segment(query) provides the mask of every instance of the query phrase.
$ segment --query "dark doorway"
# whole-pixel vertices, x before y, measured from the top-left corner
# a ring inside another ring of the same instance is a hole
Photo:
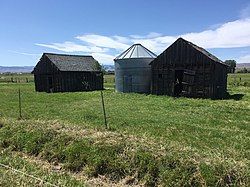
[[[183,83],[182,85],[183,77],[184,70],[175,70],[175,75],[174,90],[174,96],[178,97],[178,95],[179,97],[183,89]]]
[[[48,91],[51,92],[53,91],[53,80],[51,76],[49,76],[48,79],[48,89],[49,87]]]

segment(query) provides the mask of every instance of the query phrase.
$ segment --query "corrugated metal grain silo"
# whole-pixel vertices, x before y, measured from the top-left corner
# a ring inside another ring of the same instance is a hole
[[[131,92],[140,93],[150,93],[151,75],[151,67],[149,64],[156,56],[155,54],[140,44],[134,44],[114,59],[115,63],[115,81],[116,91],[121,92],[127,93]]]

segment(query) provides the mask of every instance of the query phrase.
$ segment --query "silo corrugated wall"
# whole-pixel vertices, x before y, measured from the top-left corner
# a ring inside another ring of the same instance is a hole
[[[131,92],[140,93],[150,93],[151,77],[151,66],[148,64],[155,58],[129,58],[125,59],[119,59],[115,60],[115,79],[116,91],[121,92],[127,93]]]

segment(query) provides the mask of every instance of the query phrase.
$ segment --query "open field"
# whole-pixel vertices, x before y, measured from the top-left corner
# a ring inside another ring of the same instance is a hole
[[[19,82],[21,83],[34,82],[34,78],[33,74],[27,73],[19,74],[13,73],[9,73],[11,74],[0,74],[0,83],[11,83],[11,82],[15,83],[19,83]]]
[[[78,186],[102,184],[107,186],[114,185],[120,186],[133,185],[144,185],[153,186],[157,185],[178,186],[225,186],[229,185],[242,186],[248,186],[250,181],[250,114],[250,74],[235,74],[228,77],[228,89],[231,96],[227,99],[223,100],[176,98],[165,96],[134,94],[123,94],[114,92],[114,76],[105,76],[105,86],[104,97],[110,130],[104,129],[100,96],[100,92],[53,93],[55,94],[40,93],[34,92],[34,83],[0,83],[0,163],[4,163],[60,186]],[[39,185],[39,181],[14,173],[0,166],[0,186],[8,186],[11,182],[17,185],[30,186]],[[18,88],[21,88],[22,104],[22,119],[18,120],[19,115],[18,102]]]
[[[237,73],[233,74],[229,74],[228,77],[228,82],[229,86],[245,86],[249,87],[250,85],[250,74],[248,73],[243,74]]]

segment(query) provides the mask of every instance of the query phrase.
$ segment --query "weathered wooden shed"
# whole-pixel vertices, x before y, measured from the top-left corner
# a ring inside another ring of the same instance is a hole
[[[67,92],[82,91],[103,90],[103,75],[100,64],[91,56],[74,55],[58,54],[48,53],[44,53],[32,72],[34,74],[35,86],[36,91],[43,92]]]
[[[216,57],[204,49],[190,42],[183,39],[184,38],[179,38],[170,46],[162,53],[150,63],[151,65],[152,75],[151,90],[152,94],[162,95],[179,96],[191,97],[212,98],[222,98],[226,96],[227,90],[227,68],[229,67]]]

